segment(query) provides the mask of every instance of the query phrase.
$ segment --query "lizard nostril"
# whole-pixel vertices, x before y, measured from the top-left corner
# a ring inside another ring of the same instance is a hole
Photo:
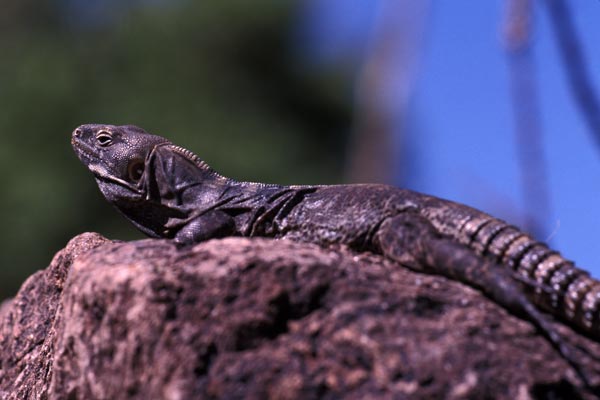
[[[80,137],[82,133],[81,129],[78,128],[74,130],[73,135],[75,137]]]

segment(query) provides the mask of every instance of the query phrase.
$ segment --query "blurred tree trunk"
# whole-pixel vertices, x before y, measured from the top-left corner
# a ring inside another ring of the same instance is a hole
[[[423,37],[430,5],[429,1],[415,0],[400,2],[393,0],[384,0],[379,10],[363,66],[357,79],[354,118],[354,123],[348,158],[346,180],[350,182],[392,182],[396,174],[393,166],[398,164],[394,158],[401,152],[397,149],[401,144],[408,106],[413,90],[417,67],[422,48]]]
[[[594,89],[583,50],[572,20],[571,13],[568,3],[563,0],[545,0],[543,3],[548,11],[550,16],[555,35],[556,41],[564,63],[574,99],[595,141],[598,148],[600,149],[600,100]]]
[[[531,39],[531,33],[533,21],[533,3],[529,0],[508,0],[505,20],[503,25],[504,41],[508,62],[515,129],[515,138],[517,158],[521,184],[521,190],[525,211],[524,230],[543,241],[548,232],[546,222],[551,214],[550,197],[547,185],[548,177],[546,162],[544,155],[544,143],[538,95],[537,75],[532,58]]]

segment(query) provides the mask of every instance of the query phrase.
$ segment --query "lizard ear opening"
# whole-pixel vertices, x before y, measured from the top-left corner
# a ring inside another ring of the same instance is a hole
[[[141,178],[144,172],[144,161],[140,159],[134,159],[129,163],[128,168],[128,176],[130,180],[134,182],[138,182]]]

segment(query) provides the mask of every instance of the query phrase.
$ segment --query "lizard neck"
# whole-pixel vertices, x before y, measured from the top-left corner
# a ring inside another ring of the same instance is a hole
[[[262,189],[281,189],[285,187],[284,185],[264,183],[249,181],[238,181],[234,179],[223,176],[216,171],[208,164],[194,153],[180,146],[169,143],[164,145],[175,152],[180,154],[194,163],[201,170],[207,178],[221,184],[239,188],[244,190],[255,191]]]
[[[191,151],[179,146],[169,143],[164,145],[174,152],[179,154],[186,158],[195,164],[208,178],[218,182],[222,182],[224,184],[233,184],[237,182],[218,173],[203,160]]]

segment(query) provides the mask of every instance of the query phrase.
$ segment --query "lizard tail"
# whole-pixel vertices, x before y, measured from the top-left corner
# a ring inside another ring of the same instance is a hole
[[[600,340],[600,282],[590,276],[588,272],[576,267],[573,262],[562,257],[560,253],[551,249],[545,244],[535,240],[525,233],[501,220],[483,214],[480,218],[476,218],[466,223],[459,240],[473,249],[477,253],[491,258],[498,263],[512,269],[518,278],[532,290],[532,301],[541,308],[557,316],[583,333],[597,340]]]

